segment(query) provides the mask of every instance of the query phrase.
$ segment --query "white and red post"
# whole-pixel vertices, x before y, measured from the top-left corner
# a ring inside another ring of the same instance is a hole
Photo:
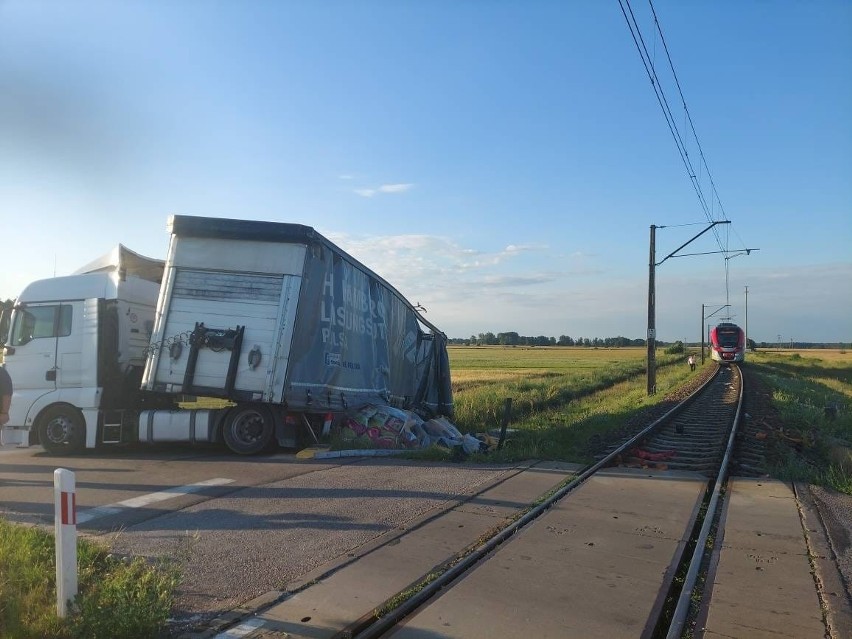
[[[56,559],[57,608],[57,615],[62,618],[66,616],[68,611],[68,604],[77,594],[78,585],[77,564],[76,496],[75,481],[75,473],[66,469],[59,469],[54,470],[55,535]]]

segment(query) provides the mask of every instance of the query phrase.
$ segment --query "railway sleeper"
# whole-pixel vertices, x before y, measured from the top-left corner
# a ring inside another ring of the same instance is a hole
[[[699,447],[716,445],[725,439],[717,434],[715,437],[702,437],[680,436],[677,438],[663,438],[655,439],[639,447],[649,449],[655,448],[658,449],[676,449],[686,447]]]

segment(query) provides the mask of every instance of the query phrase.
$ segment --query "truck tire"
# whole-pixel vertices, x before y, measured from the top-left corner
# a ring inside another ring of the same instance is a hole
[[[81,413],[71,405],[58,405],[49,408],[40,416],[38,430],[40,443],[50,454],[69,454],[81,452],[85,447],[85,422]]]
[[[270,411],[264,407],[254,406],[238,406],[231,409],[226,416],[223,427],[223,438],[229,449],[238,454],[249,455],[260,453],[271,445],[274,437],[274,422]]]

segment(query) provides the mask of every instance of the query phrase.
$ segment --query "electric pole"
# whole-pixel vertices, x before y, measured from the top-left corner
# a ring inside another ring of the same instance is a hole
[[[656,390],[655,337],[656,339],[655,322],[655,232],[656,227],[653,223],[650,227],[649,277],[648,302],[647,356],[647,369],[646,373],[647,381],[647,395],[654,395]]]
[[[713,221],[703,230],[682,244],[659,262],[655,261],[655,232],[657,228],[666,228],[662,226],[650,225],[649,275],[648,304],[647,353],[647,394],[651,395],[656,393],[656,373],[655,350],[656,335],[655,322],[655,267],[674,257],[683,257],[687,255],[678,255],[679,251],[718,224],[731,224],[729,220]]]

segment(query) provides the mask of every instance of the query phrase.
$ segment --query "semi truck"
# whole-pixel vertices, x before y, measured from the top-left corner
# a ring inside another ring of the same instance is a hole
[[[368,403],[395,406],[427,416],[453,416],[453,407],[446,337],[389,283],[311,227],[288,223],[174,215],[167,221],[170,236],[166,260],[146,258],[121,245],[71,275],[36,281],[25,287],[0,323],[0,337],[5,365],[15,383],[9,421],[2,431],[4,443],[40,444],[52,454],[131,442],[222,442],[237,454],[254,454],[276,446],[295,447],[339,416]]]

